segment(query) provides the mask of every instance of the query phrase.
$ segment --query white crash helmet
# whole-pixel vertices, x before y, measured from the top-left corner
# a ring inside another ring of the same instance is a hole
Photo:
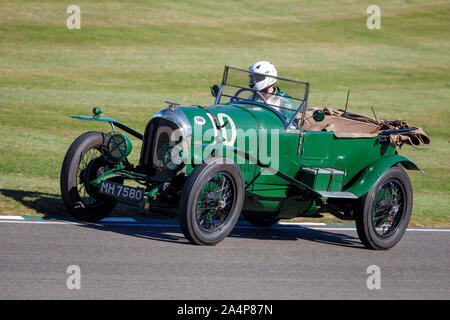
[[[272,77],[268,77],[260,74],[265,74],[271,76],[277,76],[277,71],[275,67],[272,63],[265,61],[259,61],[251,65],[249,69],[249,78],[250,76],[249,86],[252,90],[257,91],[263,90],[275,84],[277,79]],[[259,74],[253,74],[255,73],[261,73]]]

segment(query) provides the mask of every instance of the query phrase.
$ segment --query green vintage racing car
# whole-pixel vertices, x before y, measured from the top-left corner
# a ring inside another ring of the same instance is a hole
[[[396,146],[405,139],[410,141],[419,128],[404,128],[386,127],[384,122],[332,109],[308,107],[309,83],[275,76],[279,89],[272,96],[248,88],[248,70],[225,66],[221,84],[212,86],[211,90],[215,100],[212,105],[180,106],[173,103],[152,115],[143,134],[116,120],[104,117],[100,108],[93,108],[93,116],[71,116],[76,119],[110,123],[112,132],[89,131],[78,137],[69,148],[63,162],[60,181],[62,198],[69,213],[83,221],[96,222],[107,216],[113,209],[118,201],[133,204],[161,214],[178,215],[182,232],[191,243],[203,245],[213,245],[224,239],[232,230],[241,214],[253,225],[270,227],[281,219],[299,217],[321,217],[320,213],[329,212],[342,219],[355,219],[359,238],[368,249],[389,249],[398,242],[406,230],[412,210],[413,194],[411,183],[405,170],[420,170],[413,162],[398,154]],[[143,141],[138,164],[131,164],[128,159],[133,145],[127,134]]]

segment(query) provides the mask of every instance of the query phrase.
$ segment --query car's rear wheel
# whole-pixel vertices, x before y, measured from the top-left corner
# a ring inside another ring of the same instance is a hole
[[[116,204],[116,200],[114,198],[102,195],[98,193],[98,187],[91,185],[90,182],[111,168],[102,154],[102,147],[106,145],[107,134],[99,132],[91,131],[83,134],[74,141],[67,152],[62,167],[60,181],[61,195],[66,208],[69,213],[81,221],[97,222],[105,217],[112,211]],[[119,183],[123,183],[123,178],[114,178],[110,180]]]
[[[224,159],[219,158],[215,159],[211,159],[195,168],[184,186],[180,200],[179,215],[180,225],[184,235],[191,243],[201,245],[213,245],[221,241],[231,232],[237,221],[240,215],[244,199],[244,186],[242,173],[237,165],[233,163],[223,163]]]
[[[388,249],[394,246],[401,239],[407,228],[411,214],[413,199],[412,185],[408,176],[402,167],[390,167],[379,179],[369,191],[361,200],[357,208],[355,217],[357,230],[360,240],[367,248],[374,249]]]

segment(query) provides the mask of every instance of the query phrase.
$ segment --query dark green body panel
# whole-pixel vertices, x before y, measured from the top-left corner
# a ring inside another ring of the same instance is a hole
[[[300,150],[299,145],[300,131],[285,130],[283,123],[277,114],[261,106],[244,104],[208,106],[208,110],[219,119],[221,125],[229,121],[223,130],[214,129],[214,125],[210,113],[198,107],[185,107],[181,108],[191,122],[194,139],[190,142],[192,146],[191,152],[193,165],[189,165],[185,173],[189,174],[196,165],[211,153],[205,152],[206,146],[214,142],[214,135],[218,135],[228,143],[223,149],[226,157],[231,158],[238,163],[243,173],[248,193],[245,209],[253,211],[266,212],[277,212],[284,217],[293,217],[309,210],[314,200],[304,196],[302,190],[296,187],[289,181],[283,178],[283,175],[291,177],[297,181],[302,182],[301,168],[305,167],[318,168],[332,168],[344,171],[344,175],[338,178],[337,185],[344,186],[343,190],[333,189],[329,191],[348,191],[360,196],[367,192],[369,183],[367,178],[362,182],[356,179],[367,167],[385,157],[393,157],[396,149],[386,144],[378,144],[378,137],[370,138],[336,138],[332,132],[303,131]],[[248,159],[245,159],[236,152],[227,152],[232,149],[239,150],[282,173],[278,175],[266,170],[260,175],[261,167]],[[245,137],[246,145],[238,145],[237,141],[232,145],[233,130],[241,129]],[[201,126],[193,120],[195,116],[201,116],[207,121]],[[202,139],[198,139],[197,130],[210,133],[204,134]],[[249,142],[256,143],[258,148],[249,148]],[[294,203],[288,203],[287,198],[293,199]]]
[[[266,107],[260,105],[239,103],[232,105],[194,106],[176,107],[183,112],[191,126],[189,160],[183,172],[189,176],[197,165],[218,152],[238,164],[243,174],[246,191],[246,199],[243,210],[249,212],[275,214],[282,218],[290,218],[302,215],[308,215],[315,207],[316,202],[325,200],[319,191],[336,192],[349,192],[352,196],[362,197],[388,168],[400,163],[406,168],[419,170],[417,166],[407,159],[396,154],[395,148],[388,144],[380,144],[378,138],[337,138],[333,132],[311,131],[301,131],[294,128],[286,129],[280,115]],[[108,122],[141,139],[143,135],[131,128],[115,120],[107,118],[72,116],[79,119]],[[305,174],[308,168],[314,170],[324,169],[321,174],[315,175]],[[325,171],[332,170],[332,179]]]
[[[347,190],[347,191],[351,192],[360,197],[369,191],[372,186],[387,169],[391,167],[400,163],[406,168],[416,170],[420,170],[415,164],[408,159],[402,156],[398,155],[391,155],[379,159],[375,161],[369,165],[364,169],[359,177]]]
[[[323,169],[321,168],[313,168],[303,167],[301,174],[301,179],[304,183],[310,187],[315,190],[322,191],[338,192],[342,190],[342,184],[345,172],[344,171],[330,168]]]
[[[210,113],[198,107],[180,107],[190,121],[192,128],[191,151],[190,149],[191,159],[190,164],[187,165],[186,174],[190,174],[196,165],[201,164],[203,160],[209,157],[213,151],[218,149],[223,150],[227,150],[227,147],[234,147],[240,150],[245,150],[251,157],[258,158],[258,149],[247,147],[250,143],[258,145],[258,141],[259,137],[258,130],[259,123],[253,115],[245,110],[232,106],[222,106],[218,107],[207,107]],[[245,181],[250,181],[255,175],[256,165],[247,160],[233,151],[224,151],[224,155],[239,164],[241,170],[243,174]],[[245,136],[245,141],[244,145],[239,145],[236,133],[237,128],[249,128],[244,130]],[[218,119],[222,125],[228,121],[227,125],[220,129],[217,129],[214,124],[213,114]],[[205,120],[204,124],[199,124],[194,118],[201,117]]]
[[[332,132],[327,132],[305,131],[303,136],[301,149],[303,166],[322,168],[333,168],[345,171],[343,183],[345,185],[357,174],[367,166],[381,158],[387,156],[394,155],[396,149],[388,145],[378,143],[378,137],[370,138],[336,138]]]

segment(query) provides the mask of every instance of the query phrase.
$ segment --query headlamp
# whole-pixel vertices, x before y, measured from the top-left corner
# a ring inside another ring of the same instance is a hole
[[[131,152],[132,148],[132,144],[130,139],[126,136],[119,133],[117,133],[110,136],[107,146],[105,154],[107,160],[113,163],[117,163],[121,161],[128,156]]]

